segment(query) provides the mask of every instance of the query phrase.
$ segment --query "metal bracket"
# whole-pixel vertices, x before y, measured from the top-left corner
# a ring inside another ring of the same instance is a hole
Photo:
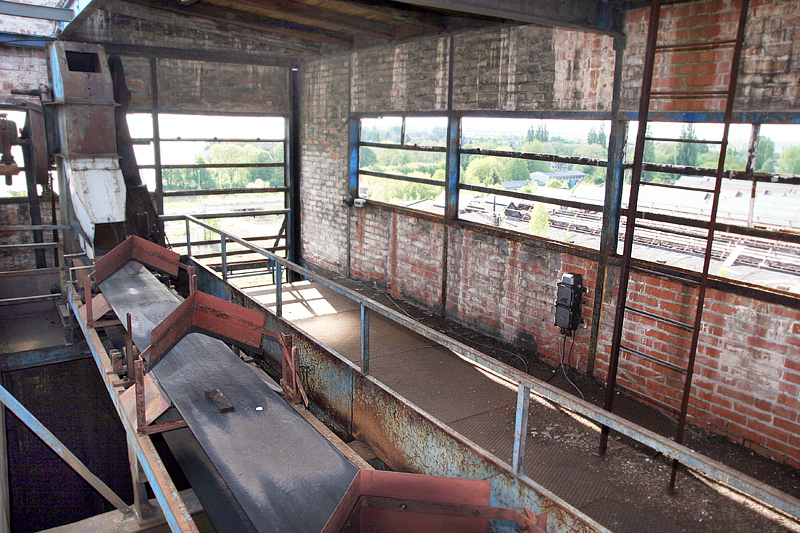
[[[153,434],[180,428],[187,427],[187,423],[183,419],[166,423],[151,425],[147,425],[145,389],[145,375],[143,362],[140,357],[134,363],[134,377],[137,429],[138,434]]]
[[[195,292],[197,285],[195,268],[181,263],[179,254],[137,236],[131,236],[95,262],[94,271],[84,278],[84,294],[86,318],[87,324],[91,326],[95,325],[93,317],[92,278],[97,285],[109,277],[132,260],[177,278],[180,268],[188,272],[190,293]]]
[[[298,348],[292,346],[292,336],[281,334],[282,346],[282,356],[281,360],[282,364],[282,373],[281,386],[288,397],[295,403],[300,403],[301,399],[305,406],[308,407],[309,403],[306,393],[298,377],[297,372],[298,357],[299,353]]]

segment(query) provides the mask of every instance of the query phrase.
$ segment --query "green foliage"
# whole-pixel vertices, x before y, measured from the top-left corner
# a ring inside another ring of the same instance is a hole
[[[592,145],[597,145],[604,149],[607,148],[607,138],[606,134],[604,130],[604,124],[601,124],[599,131],[592,127],[589,132],[587,139],[587,144]]]
[[[374,151],[368,147],[361,147],[359,157],[360,157],[359,166],[362,168],[368,168],[373,166],[378,163],[378,159]]]
[[[536,130],[534,137],[535,140],[540,140],[543,144],[549,142],[550,136],[546,124],[543,122],[539,124]]]
[[[257,184],[267,187],[280,186],[284,185],[284,173],[281,167],[251,167],[249,168],[216,168],[164,169],[162,176],[165,190],[180,190],[230,188],[243,188]],[[259,163],[269,163],[282,160],[282,155],[265,150],[251,144],[218,143],[209,145],[206,150],[207,158],[200,155],[195,156],[195,163],[199,165],[208,163],[229,165]],[[276,153],[279,148],[279,144],[274,150]]]
[[[520,192],[531,194],[534,194],[535,192],[538,188],[538,184],[532,181],[520,188]]]
[[[553,147],[540,140],[536,139],[532,141],[527,142],[521,147],[521,152],[542,154],[553,153]],[[546,172],[550,170],[550,163],[545,161],[526,160],[526,163],[528,168],[529,174],[535,172]]]
[[[503,175],[503,181],[525,181],[529,180],[530,174],[526,161],[519,159],[511,159],[506,163]]]
[[[375,200],[388,203],[414,201],[412,200],[432,199],[442,192],[442,187],[418,183],[384,179],[380,178],[366,177],[363,181],[369,185],[369,198]],[[430,178],[430,175],[420,172],[409,173],[410,177]]]
[[[775,164],[774,142],[769,137],[759,136],[758,141],[758,148],[755,166],[755,170],[758,172],[774,172]]]
[[[547,187],[554,188],[566,188],[565,184],[557,179],[556,178],[552,178],[547,182],[545,186]]]
[[[484,156],[472,160],[467,167],[463,175],[463,181],[468,184],[475,185],[484,185],[488,186],[499,185],[500,176],[504,163],[501,158],[492,156]]]
[[[699,153],[698,144],[690,143],[679,143],[676,148],[675,161],[675,165],[688,166],[697,166]],[[680,136],[680,139],[687,140],[697,140],[693,123],[687,123],[683,125]]]
[[[550,227],[550,214],[548,208],[542,202],[536,202],[530,210],[530,220],[529,227],[532,234],[538,236],[544,236]]]
[[[784,173],[800,175],[800,145],[795,145],[786,148],[780,153],[780,157],[778,165],[778,169],[780,173]]]

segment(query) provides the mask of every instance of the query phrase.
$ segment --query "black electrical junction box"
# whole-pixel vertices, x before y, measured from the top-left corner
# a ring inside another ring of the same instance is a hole
[[[555,325],[561,328],[561,333],[569,335],[578,328],[583,321],[581,317],[581,311],[582,297],[583,293],[587,291],[582,284],[582,276],[578,274],[564,274],[561,281],[558,283],[555,316]]]

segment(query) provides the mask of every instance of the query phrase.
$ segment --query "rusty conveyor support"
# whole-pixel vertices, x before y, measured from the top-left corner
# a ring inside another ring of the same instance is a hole
[[[386,533],[457,531],[461,533],[473,533],[486,532],[491,520],[514,522],[522,531],[530,533],[546,533],[548,513],[537,514],[526,508],[524,514],[514,509],[490,506],[490,481],[440,477],[378,470],[360,470],[321,533],[329,533],[379,531]]]

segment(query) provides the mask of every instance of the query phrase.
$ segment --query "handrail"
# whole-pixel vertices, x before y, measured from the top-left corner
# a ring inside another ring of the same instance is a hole
[[[419,322],[414,319],[334,282],[308,269],[276,255],[261,247],[252,244],[228,232],[201,221],[190,215],[184,215],[187,222],[187,242],[189,222],[193,223],[218,234],[227,241],[235,242],[273,261],[276,266],[276,315],[281,318],[281,269],[285,268],[326,287],[360,304],[362,308],[362,372],[368,375],[368,336],[366,340],[367,352],[364,351],[363,321],[370,316],[365,310],[371,310],[449,349],[459,356],[477,363],[500,377],[517,384],[518,390],[514,454],[513,471],[516,476],[524,478],[523,466],[524,442],[528,433],[526,429],[527,417],[521,417],[520,413],[526,411],[531,391],[601,425],[606,426],[642,444],[739,491],[800,519],[800,500],[736,470],[586,401],[572,396],[556,387],[522,372]]]

